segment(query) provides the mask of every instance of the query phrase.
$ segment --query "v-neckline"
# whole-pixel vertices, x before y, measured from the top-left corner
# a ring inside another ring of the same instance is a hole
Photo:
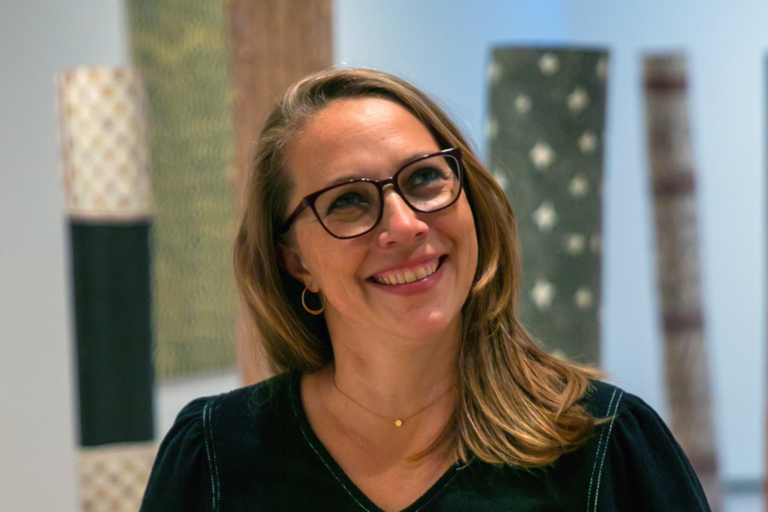
[[[300,380],[302,376],[300,372],[293,372],[290,381],[289,390],[293,412],[305,441],[342,488],[361,509],[367,512],[385,512],[361,491],[343,470],[331,455],[316,435],[310,424],[302,403]],[[446,488],[458,475],[458,471],[467,467],[472,461],[465,464],[455,463],[423,494],[400,512],[418,512],[422,510]]]

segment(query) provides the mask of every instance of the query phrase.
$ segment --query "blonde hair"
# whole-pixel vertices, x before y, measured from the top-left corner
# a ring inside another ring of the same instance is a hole
[[[408,109],[430,132],[442,149],[457,147],[463,151],[466,174],[464,188],[475,219],[479,250],[477,270],[470,293],[462,311],[462,339],[458,363],[459,403],[442,439],[447,439],[462,461],[472,456],[489,463],[534,467],[548,464],[585,442],[597,422],[579,402],[600,372],[561,361],[542,350],[517,320],[516,309],[522,265],[516,224],[512,210],[502,190],[484,168],[461,133],[444,112],[429,97],[404,80],[382,72],[367,69],[325,70],[310,76],[293,85],[271,112],[261,133],[251,167],[246,193],[246,202],[234,250],[234,266],[239,291],[258,328],[270,368],[275,374],[294,369],[307,374],[320,370],[333,362],[333,352],[323,316],[314,317],[304,312],[300,301],[301,285],[279,266],[275,248],[280,225],[285,221],[291,184],[283,169],[286,147],[306,120],[339,98],[376,97],[391,100]]]

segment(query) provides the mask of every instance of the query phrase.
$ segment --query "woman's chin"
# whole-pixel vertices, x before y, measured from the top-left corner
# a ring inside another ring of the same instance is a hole
[[[441,337],[446,334],[455,334],[458,323],[442,312],[434,311],[426,315],[407,315],[398,319],[394,319],[390,325],[395,328],[397,334],[402,338],[411,339],[422,342]]]

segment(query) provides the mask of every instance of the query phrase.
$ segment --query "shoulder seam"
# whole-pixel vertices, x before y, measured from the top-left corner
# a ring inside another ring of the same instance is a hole
[[[210,400],[205,405],[203,411],[203,427],[206,451],[211,479],[212,501],[212,510],[215,512],[219,510],[220,500],[220,488],[219,475],[215,447],[213,441],[213,435],[211,421],[211,417],[212,409]]]
[[[592,491],[598,460],[600,461],[600,467],[598,473],[594,496],[594,507],[593,512],[597,511],[600,483],[605,456],[608,450],[608,444],[617,412],[624,392],[617,388],[615,388],[611,397],[605,417],[611,417],[606,436],[606,429],[602,428],[593,466],[588,495],[587,508],[587,512],[589,512],[592,499]],[[602,443],[605,438],[605,444]]]

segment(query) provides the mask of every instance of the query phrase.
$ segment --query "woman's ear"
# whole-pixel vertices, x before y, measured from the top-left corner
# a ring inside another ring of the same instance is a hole
[[[314,280],[307,268],[301,255],[293,248],[281,243],[277,243],[275,247],[275,251],[278,263],[282,267],[297,280],[301,282],[313,293],[317,293],[321,290],[314,284]]]

